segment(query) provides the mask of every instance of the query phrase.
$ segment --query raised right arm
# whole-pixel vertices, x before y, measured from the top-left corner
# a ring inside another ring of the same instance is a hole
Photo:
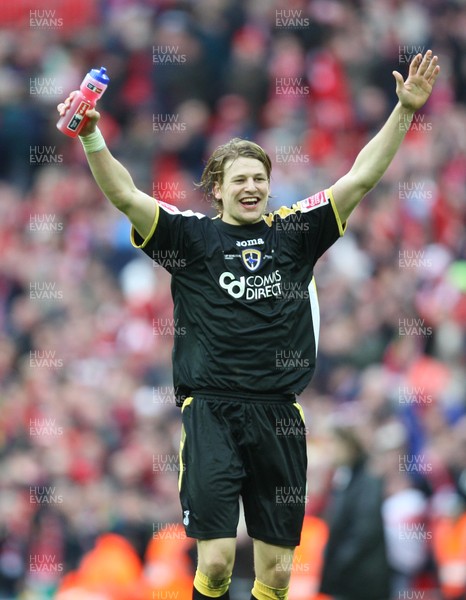
[[[128,170],[111,154],[106,145],[95,151],[85,150],[90,169],[97,184],[105,195],[115,207],[126,215],[142,238],[145,239],[150,232],[156,216],[157,204],[153,198],[136,187]],[[100,115],[95,109],[87,110],[86,115],[89,119],[80,133],[85,148],[87,142],[99,136],[97,125]],[[58,105],[57,109],[61,115],[67,110],[73,97],[73,91],[65,102]],[[98,143],[97,147],[103,145]]]

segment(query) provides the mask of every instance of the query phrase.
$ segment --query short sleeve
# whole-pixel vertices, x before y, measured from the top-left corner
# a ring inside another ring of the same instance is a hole
[[[332,244],[343,235],[346,229],[346,222],[342,223],[335,204],[331,188],[321,191],[311,196],[296,203],[293,208],[300,216],[301,223],[309,225],[303,228],[303,240],[304,250],[306,255],[313,265]]]
[[[191,211],[181,211],[176,207],[161,201],[157,201],[157,207],[155,217],[149,233],[144,240],[132,226],[130,236],[131,242],[134,247],[139,248],[148,256],[172,273],[185,266],[190,255],[190,241],[193,237],[192,232],[195,223],[205,216],[200,213],[195,213]]]

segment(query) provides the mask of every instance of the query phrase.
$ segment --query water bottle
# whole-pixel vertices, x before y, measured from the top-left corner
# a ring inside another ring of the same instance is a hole
[[[101,97],[107,88],[109,81],[105,67],[101,67],[100,71],[96,69],[92,69],[85,77],[80,85],[80,89],[73,99],[70,106],[57,122],[57,128],[63,133],[71,137],[77,136],[88,119],[85,114],[88,110],[95,107],[96,103]]]

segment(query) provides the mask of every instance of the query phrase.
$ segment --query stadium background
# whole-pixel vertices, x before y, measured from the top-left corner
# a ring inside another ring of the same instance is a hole
[[[402,579],[396,598],[452,598],[465,592],[466,389],[465,374],[466,266],[465,259],[466,171],[466,4],[459,0],[321,0],[303,1],[245,0],[141,1],[109,0],[1,2],[0,15],[0,599],[187,598],[193,553],[181,530],[177,491],[178,409],[174,407],[170,365],[173,324],[168,275],[130,247],[128,222],[100,194],[90,175],[81,146],[56,131],[56,104],[79,85],[87,70],[105,64],[112,82],[100,103],[101,127],[112,152],[128,167],[138,187],[180,207],[213,214],[193,186],[211,149],[233,136],[248,137],[265,146],[274,161],[271,207],[290,204],[332,183],[349,168],[358,150],[378,129],[395,103],[393,68],[406,75],[409,59],[431,47],[440,58],[442,72],[425,110],[418,114],[402,147],[383,180],[351,217],[348,232],[322,259],[316,271],[322,322],[317,375],[301,398],[309,431],[309,517],[322,517],[328,501],[331,469],[326,432],[333,423],[349,424],[360,433],[374,466],[385,478],[389,499],[384,508],[392,563]],[[314,597],[323,531],[299,551],[290,600]],[[248,598],[251,575],[250,544],[241,532],[232,598]],[[75,583],[95,592],[63,592]]]

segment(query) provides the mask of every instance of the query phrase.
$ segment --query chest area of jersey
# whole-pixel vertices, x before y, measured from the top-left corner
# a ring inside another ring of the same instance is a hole
[[[235,239],[229,236],[221,238],[221,243],[217,248],[215,259],[215,276],[221,289],[233,298],[240,298],[250,302],[269,298],[282,298],[284,287],[289,287],[290,283],[297,279],[299,269],[296,269],[296,258],[297,250],[291,240],[285,240],[273,235],[251,236],[246,239]]]
[[[276,261],[276,250],[273,246],[272,240],[262,236],[248,238],[235,240],[229,237],[222,239],[220,252],[223,259],[223,263],[230,266],[235,270],[243,271],[246,273],[256,273],[265,270],[270,271]]]

